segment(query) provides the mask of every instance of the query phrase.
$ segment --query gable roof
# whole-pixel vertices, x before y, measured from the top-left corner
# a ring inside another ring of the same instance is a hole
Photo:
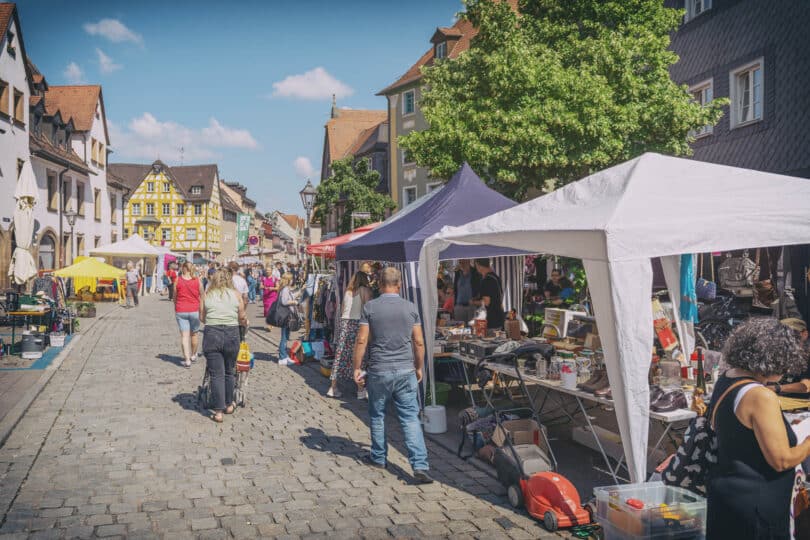
[[[281,216],[293,229],[297,231],[304,228],[305,224],[304,219],[296,215],[290,214],[283,214],[282,212]]]
[[[353,144],[346,153],[346,155],[359,156],[373,149],[376,144],[388,144],[388,130],[389,122],[385,121],[369,128],[360,133]]]
[[[327,142],[327,147],[329,154],[329,163],[347,156],[359,136],[365,131],[378,125],[387,120],[387,111],[381,110],[366,110],[340,109],[337,116],[329,120],[325,125]]]
[[[447,58],[456,58],[460,54],[470,48],[471,40],[477,35],[478,31],[468,20],[461,18],[451,27],[437,27],[431,39],[435,39],[437,33],[457,39],[452,48],[447,51]],[[422,75],[422,67],[433,65],[434,61],[434,46],[427,51],[409,69],[392,84],[377,93],[377,95],[387,95],[404,86],[419,80]],[[518,11],[518,0],[505,0],[513,10]]]
[[[226,190],[220,190],[220,196],[221,204],[223,211],[231,212],[235,214],[241,213],[241,210],[234,200],[229,195]]]
[[[29,92],[33,90],[32,74],[27,61],[27,57],[24,40],[22,34],[22,28],[19,20],[19,16],[15,3],[9,2],[0,2],[0,41],[4,39],[13,19],[16,25],[17,35],[21,50],[19,52],[22,56],[25,71],[29,88]]]
[[[7,30],[15,9],[15,3],[4,3],[0,3],[0,39],[4,37]]]
[[[74,85],[72,86],[49,86],[45,94],[46,108],[47,114],[52,114],[57,110],[61,111],[64,117],[72,117],[77,131],[83,132],[91,130],[95,116],[96,106],[100,101],[102,110],[105,115],[104,125],[106,144],[109,145],[109,137],[107,129],[101,85]]]
[[[184,199],[193,202],[198,201],[202,202],[210,200],[212,195],[214,182],[218,179],[218,169],[216,164],[181,166],[171,167],[158,160],[151,164],[138,164],[112,163],[108,165],[108,171],[117,176],[131,191],[135,191],[156,164],[162,166],[164,171],[169,178],[173,180]],[[191,195],[191,187],[196,185],[203,187],[200,195]]]

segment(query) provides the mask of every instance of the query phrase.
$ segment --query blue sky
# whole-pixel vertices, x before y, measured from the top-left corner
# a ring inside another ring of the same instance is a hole
[[[50,84],[101,83],[111,132],[112,162],[150,162],[159,157],[170,165],[179,164],[182,146],[184,164],[217,162],[222,179],[244,183],[262,211],[279,210],[302,213],[299,195],[305,176],[319,177],[325,123],[329,116],[331,90],[339,91],[338,105],[358,109],[385,109],[385,99],[373,95],[400,76],[429,46],[429,39],[437,26],[449,26],[462,8],[461,0],[412,0],[406,3],[372,0],[166,1],[24,0],[18,3],[26,50]]]

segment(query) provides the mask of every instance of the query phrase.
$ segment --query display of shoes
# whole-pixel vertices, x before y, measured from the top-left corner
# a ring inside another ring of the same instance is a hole
[[[598,390],[606,388],[609,386],[608,374],[605,370],[599,370],[600,375],[597,380],[590,384],[585,383],[581,389],[586,392],[593,393]]]
[[[577,384],[577,389],[583,389],[588,386],[593,385],[602,375],[602,370],[597,368],[592,374],[590,378],[586,381],[582,383]]]
[[[594,396],[599,397],[607,397],[610,393],[611,395],[611,390],[609,386],[594,391]]]
[[[675,389],[670,391],[664,391],[662,395],[650,405],[650,409],[655,412],[661,413],[670,412],[675,410],[688,408],[687,398],[681,389]]]
[[[650,387],[650,402],[651,404],[659,399],[664,392],[660,386],[654,385]]]

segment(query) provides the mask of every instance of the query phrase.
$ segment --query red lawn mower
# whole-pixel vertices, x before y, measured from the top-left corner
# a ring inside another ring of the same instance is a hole
[[[476,380],[482,370],[486,370],[486,362],[493,362],[509,365],[515,369],[520,390],[529,403],[533,427],[526,428],[527,423],[520,424],[525,431],[512,433],[509,422],[504,422],[501,417],[504,410],[498,410],[491,401],[491,395],[485,391],[484,395],[490,407],[495,411],[494,416],[499,434],[493,434],[493,441],[498,444],[493,461],[497,472],[498,479],[506,488],[510,504],[517,509],[523,505],[532,517],[542,521],[546,529],[553,532],[559,529],[587,525],[594,522],[591,507],[583,507],[577,490],[568,479],[556,472],[556,460],[550,446],[545,428],[540,424],[538,412],[524,381],[519,366],[518,358],[533,360],[535,355],[549,356],[548,345],[542,344],[523,345],[508,353],[493,355],[483,359],[476,368]]]

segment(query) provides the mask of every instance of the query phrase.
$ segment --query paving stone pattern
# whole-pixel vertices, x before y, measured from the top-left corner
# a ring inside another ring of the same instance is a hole
[[[180,366],[179,340],[170,302],[152,296],[133,309],[116,309],[88,329],[0,450],[0,538],[242,538],[265,537],[292,538],[554,538],[526,514],[514,511],[508,506],[501,487],[488,475],[437,446],[429,444],[431,467],[437,482],[427,486],[413,486],[398,427],[392,425],[393,445],[389,456],[392,472],[367,467],[359,459],[368,449],[369,435],[363,403],[322,398],[327,381],[309,367],[286,368],[273,362],[275,351],[257,329],[248,339],[258,359],[248,382],[248,406],[217,425],[197,410],[194,393],[203,376],[204,360],[187,369]]]

